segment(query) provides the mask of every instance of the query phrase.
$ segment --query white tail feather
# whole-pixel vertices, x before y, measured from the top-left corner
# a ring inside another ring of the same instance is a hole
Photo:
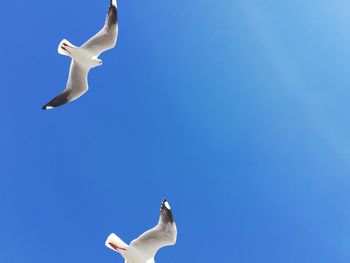
[[[71,54],[66,50],[65,49],[66,46],[72,47],[76,47],[67,40],[65,39],[63,39],[58,46],[58,52],[59,54],[71,57]]]

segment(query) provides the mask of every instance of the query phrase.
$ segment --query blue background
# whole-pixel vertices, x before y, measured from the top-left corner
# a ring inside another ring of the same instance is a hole
[[[104,22],[108,1],[63,0],[54,2],[41,0],[28,1],[16,0],[1,3],[1,47],[0,159],[0,262],[52,262],[123,262],[121,257],[103,245],[107,235],[113,231],[128,243],[157,222],[160,204],[164,195],[169,199],[178,227],[178,241],[176,246],[160,249],[155,262],[266,262],[271,263],[350,262],[350,127],[349,122],[350,72],[350,1],[300,0],[240,0],[119,1],[119,38],[116,48],[102,55],[103,66],[92,70],[89,76],[90,91],[77,101],[50,111],[42,111],[41,107],[65,87],[70,59],[57,54],[57,45],[63,37],[76,45],[81,44],[100,29]]]

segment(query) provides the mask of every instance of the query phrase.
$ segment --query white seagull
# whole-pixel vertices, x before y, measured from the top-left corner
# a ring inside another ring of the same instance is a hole
[[[117,236],[113,233],[109,235],[105,243],[107,247],[121,254],[125,260],[125,263],[154,263],[154,257],[158,250],[163,247],[173,245],[176,243],[177,234],[177,230],[176,225],[173,218],[170,206],[166,199],[163,199],[160,211],[160,215],[158,223],[155,227],[147,231],[140,236],[136,239],[132,241],[130,245],[128,245],[125,243]]]
[[[110,4],[104,26],[100,31],[81,46],[79,47],[75,46],[65,39],[61,41],[58,47],[58,53],[64,55],[71,57],[72,59],[67,83],[64,91],[54,98],[41,108],[45,110],[51,109],[72,101],[78,98],[88,90],[88,82],[87,77],[90,69],[102,65],[102,60],[98,58],[101,53],[114,47],[116,43],[118,33],[117,0],[110,0]]]

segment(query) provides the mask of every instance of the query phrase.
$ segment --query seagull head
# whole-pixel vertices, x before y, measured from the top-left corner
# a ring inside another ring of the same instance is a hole
[[[96,57],[92,57],[92,59],[90,61],[89,65],[90,67],[94,67],[101,66],[102,64],[102,60]]]

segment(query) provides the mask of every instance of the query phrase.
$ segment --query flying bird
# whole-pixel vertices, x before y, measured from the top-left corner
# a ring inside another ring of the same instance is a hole
[[[88,89],[88,82],[87,77],[90,69],[102,65],[102,60],[98,58],[101,53],[114,47],[116,43],[118,32],[118,27],[117,4],[116,0],[110,0],[110,3],[105,23],[102,29],[85,43],[79,47],[75,46],[65,39],[61,41],[58,47],[58,53],[66,56],[71,57],[71,64],[67,84],[63,92],[58,95],[42,107],[43,110],[51,109],[72,101],[83,95]]]
[[[155,227],[147,231],[140,236],[136,239],[132,241],[130,245],[128,245],[124,242],[116,235],[113,233],[109,235],[105,243],[107,247],[121,254],[121,256],[125,259],[125,263],[154,263],[154,257],[158,250],[163,247],[173,245],[176,243],[177,234],[177,230],[171,210],[170,206],[166,199],[163,199],[160,211],[160,215],[158,223]]]

